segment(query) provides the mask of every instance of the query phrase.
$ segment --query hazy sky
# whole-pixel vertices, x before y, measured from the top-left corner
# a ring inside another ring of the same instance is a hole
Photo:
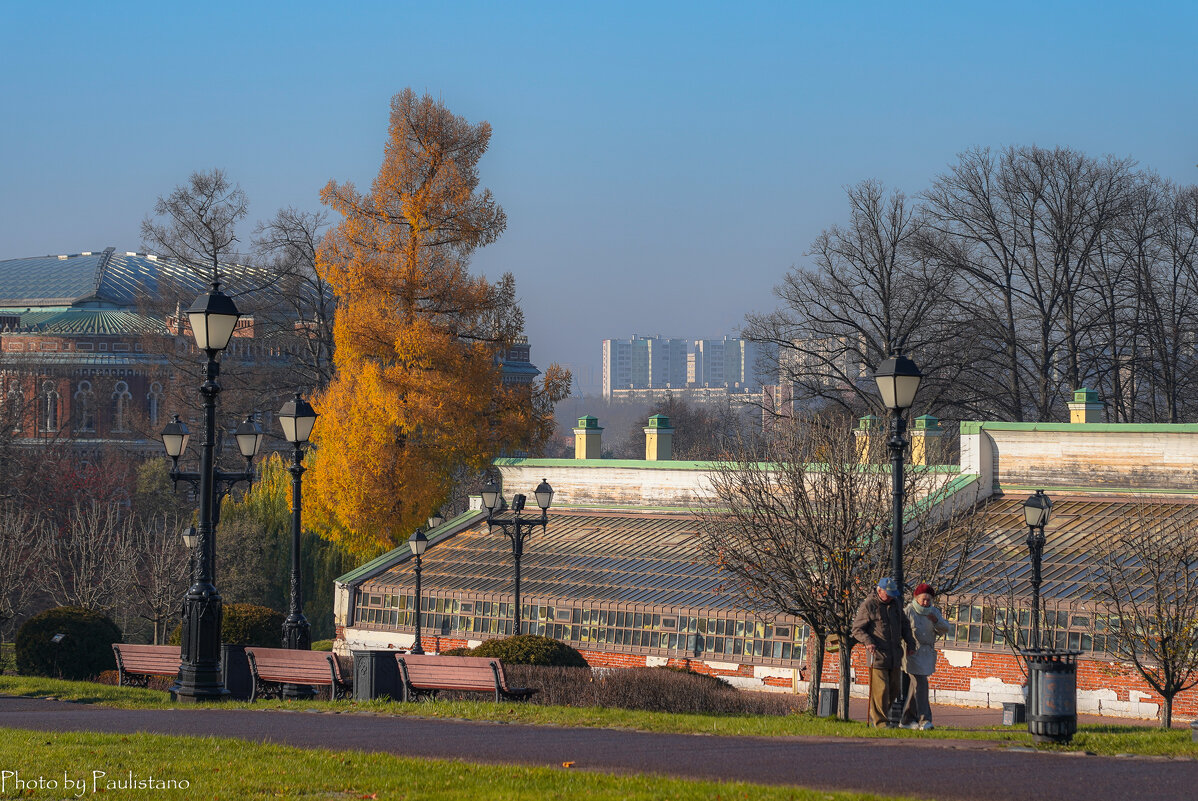
[[[455,114],[492,123],[494,134],[480,173],[509,216],[506,235],[476,256],[476,269],[493,276],[510,269],[518,277],[536,364],[560,362],[574,368],[584,390],[597,387],[600,339],[637,333],[700,338],[735,332],[747,312],[774,308],[772,289],[821,229],[844,218],[843,186],[871,177],[914,195],[963,150],[976,145],[1068,145],[1092,154],[1128,156],[1180,183],[1198,182],[1197,3],[727,3],[201,3],[22,3],[0,0],[0,259],[101,249],[140,250],[139,224],[156,200],[197,169],[224,168],[251,197],[251,223],[286,205],[317,209],[319,188],[331,178],[368,185],[380,163],[390,97],[407,85],[440,98]]]

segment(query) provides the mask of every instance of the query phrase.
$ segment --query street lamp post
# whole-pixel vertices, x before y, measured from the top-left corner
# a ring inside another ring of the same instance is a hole
[[[1042,555],[1046,539],[1044,531],[1051,513],[1052,501],[1042,490],[1037,490],[1035,494],[1029,497],[1024,504],[1025,521],[1029,530],[1026,541],[1032,565],[1032,612],[1030,648],[1038,651],[1041,647],[1040,616],[1040,594]]]
[[[409,538],[409,547],[415,558],[415,639],[410,652],[417,655],[424,654],[421,642],[422,637],[421,618],[421,587],[422,557],[428,543],[427,537],[419,527]]]
[[[514,592],[513,635],[521,634],[520,569],[525,537],[529,535],[533,527],[540,526],[544,532],[547,522],[547,513],[553,497],[553,490],[544,478],[534,491],[534,495],[541,512],[540,516],[532,518],[521,516],[527,499],[523,494],[513,495],[512,515],[510,519],[495,518],[495,512],[502,511],[504,502],[499,488],[494,482],[490,482],[482,489],[482,503],[487,512],[487,522],[490,527],[498,526],[511,541],[514,560]]]
[[[291,563],[289,613],[282,626],[284,648],[296,650],[310,650],[311,642],[310,625],[303,613],[300,550],[302,504],[303,446],[307,443],[318,415],[297,391],[294,397],[286,402],[278,413],[278,418],[286,440],[293,445],[293,459],[289,470],[292,476]],[[307,697],[311,695],[311,687],[286,685],[284,695],[290,697]]]
[[[220,392],[218,357],[228,344],[240,314],[232,300],[221,291],[218,277],[214,274],[211,290],[197,298],[187,313],[197,346],[206,354],[205,379],[199,390],[204,399],[205,425],[199,473],[183,472],[178,469],[178,460],[187,447],[189,431],[176,415],[162,432],[164,446],[172,461],[171,479],[177,484],[181,480],[199,489],[199,504],[197,530],[199,556],[191,585],[184,599],[182,622],[181,665],[177,682],[171,689],[180,700],[187,702],[218,700],[228,695],[221,677],[220,651],[223,608],[221,597],[215,586],[215,506],[219,486],[253,480],[252,461],[261,443],[261,429],[250,419],[237,427],[238,448],[246,461],[246,470],[238,473],[218,471],[215,466],[216,418],[216,399]]]
[[[895,600],[900,614],[905,614],[903,607],[904,584],[903,561],[903,515],[905,484],[904,467],[906,418],[905,413],[913,404],[922,376],[920,371],[913,361],[896,348],[875,372],[875,379],[884,405],[890,412],[890,437],[888,442],[891,464],[892,486],[892,555],[892,573],[898,594]],[[891,725],[898,725],[901,714],[901,702],[904,692],[895,692],[895,700],[890,709]]]

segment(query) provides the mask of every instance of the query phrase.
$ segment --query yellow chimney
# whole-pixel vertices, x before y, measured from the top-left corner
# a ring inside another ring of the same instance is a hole
[[[858,461],[862,463],[868,462],[873,445],[873,438],[880,433],[878,418],[871,414],[861,417],[854,431],[856,442],[856,450]]]
[[[598,418],[589,415],[578,418],[578,426],[574,428],[575,440],[575,459],[601,459],[601,433],[603,429],[598,424]]]
[[[672,460],[672,436],[674,431],[667,416],[656,413],[649,418],[648,425],[644,430],[646,437],[646,461],[667,461]]]
[[[1100,400],[1097,391],[1084,388],[1073,391],[1073,401],[1067,404],[1070,411],[1070,422],[1074,424],[1085,423],[1102,423],[1104,416],[1104,403]]]
[[[937,418],[931,415],[924,415],[914,419],[911,434],[911,452],[912,464],[925,466],[932,463],[931,459],[940,455],[936,452],[935,445],[944,432]]]

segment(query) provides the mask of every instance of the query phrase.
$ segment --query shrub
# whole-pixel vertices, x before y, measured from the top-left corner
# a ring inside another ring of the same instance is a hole
[[[577,650],[552,638],[534,635],[518,635],[507,638],[488,640],[472,650],[469,655],[483,657],[497,658],[506,664],[516,664],[563,667],[588,667],[587,662]]]
[[[804,707],[804,699],[794,695],[740,690],[717,678],[684,669],[668,670],[649,668],[613,669],[595,673],[588,669],[516,665],[506,671],[510,685],[535,688],[540,691],[529,700],[534,704],[619,708],[637,710],[724,715],[784,715],[799,711]]]
[[[331,639],[324,639],[312,642],[310,649],[313,651],[332,652],[334,641]]]
[[[222,644],[277,648],[282,646],[282,626],[285,618],[283,614],[267,607],[251,604],[230,603],[223,606],[222,636]],[[176,626],[168,639],[168,644],[180,645],[182,637],[181,626]]]
[[[473,649],[466,647],[459,647],[439,652],[442,656],[473,656],[474,654]]]
[[[122,640],[121,631],[112,620],[98,612],[77,607],[57,607],[43,612],[26,621],[16,635],[15,646],[17,671],[22,674],[79,680],[94,677],[103,671],[115,668],[115,660],[111,645]],[[51,641],[56,633],[65,635],[58,644]]]

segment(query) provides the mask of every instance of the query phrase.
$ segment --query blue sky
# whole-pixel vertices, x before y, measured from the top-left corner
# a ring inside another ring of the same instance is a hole
[[[1198,104],[1196,100],[1198,5],[1185,3],[492,3],[109,3],[22,3],[0,0],[0,258],[140,246],[139,224],[155,200],[197,169],[224,168],[251,199],[250,226],[285,205],[317,209],[319,188],[331,178],[368,184],[380,162],[390,96],[407,86],[439,97],[456,113],[494,126],[481,176],[508,213],[508,232],[474,259],[488,276],[512,270],[521,288],[535,363],[558,361],[574,368],[585,390],[596,384],[601,338],[640,334],[698,337],[733,333],[748,312],[774,308],[772,289],[822,229],[844,218],[843,186],[871,177],[914,195],[969,146],[1014,144],[1067,145],[1097,155],[1129,156],[1180,183],[1198,182]]]

